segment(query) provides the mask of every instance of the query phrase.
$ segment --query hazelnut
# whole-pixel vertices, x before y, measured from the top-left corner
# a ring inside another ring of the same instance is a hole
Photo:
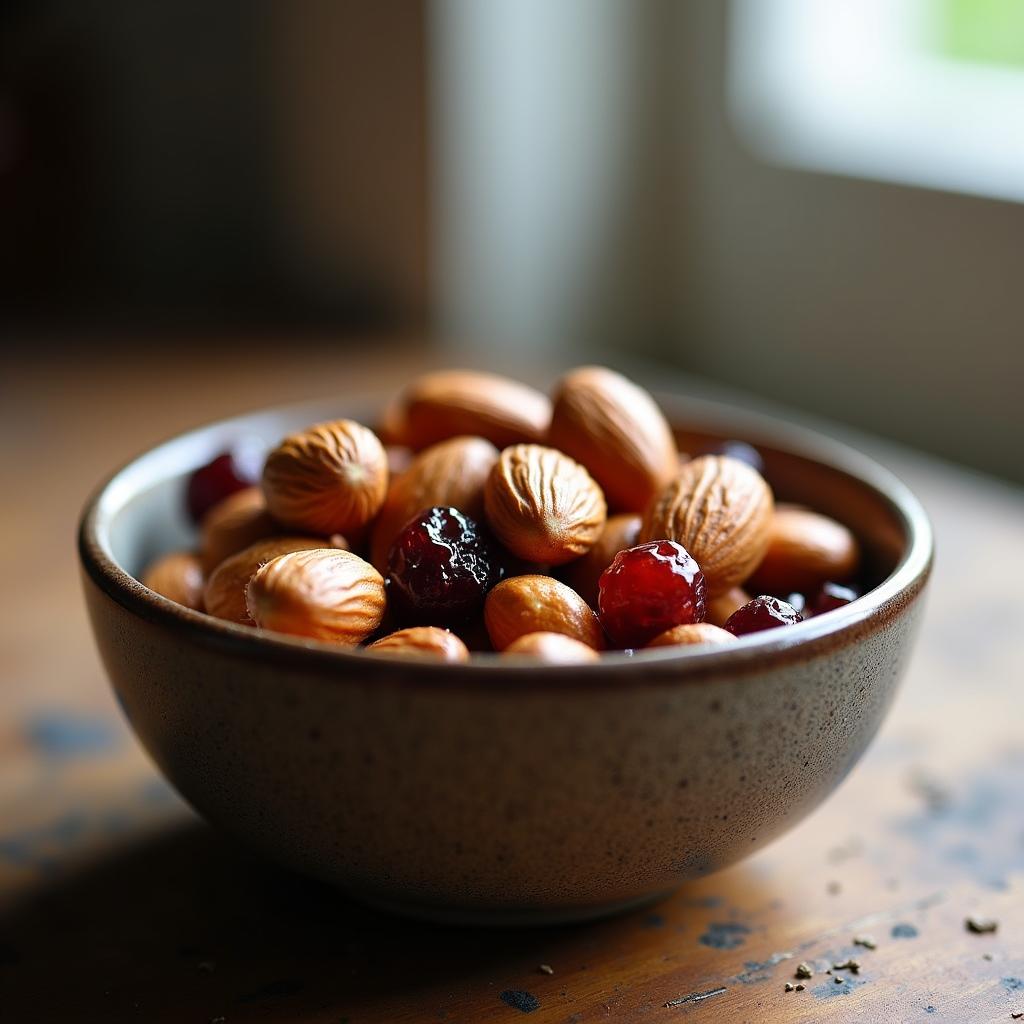
[[[191,552],[173,552],[158,559],[146,569],[141,582],[151,590],[185,607],[195,610],[203,610],[203,573],[199,559]]]
[[[555,395],[548,443],[580,462],[587,468],[601,487],[610,506],[620,510],[640,513],[677,473],[679,458],[676,443],[669,424],[650,394],[620,374],[604,367],[583,367],[572,371],[560,382]]]
[[[225,498],[210,509],[203,518],[201,525],[200,553],[204,572],[209,574],[226,558],[261,539],[276,533],[276,526],[267,511],[261,488],[254,486],[237,491]]]
[[[606,506],[602,491],[584,467],[568,456],[554,449],[538,445],[523,444],[504,449],[492,469],[484,489],[484,503],[487,520],[493,532],[513,554],[530,562],[557,566],[582,555],[592,547],[600,535],[606,519]]]
[[[380,626],[385,608],[384,579],[371,565],[351,552],[327,548],[318,548],[291,552],[278,556],[260,568],[249,582],[246,592],[249,614],[257,626],[269,630],[347,645],[358,645]]]
[[[351,420],[338,420],[314,426],[288,437],[267,456],[262,483],[268,510],[275,520],[289,528],[328,536],[336,532],[349,537],[356,536],[375,517],[384,501],[388,483],[387,455],[379,440],[370,430]]]
[[[601,625],[595,613],[575,591],[552,577],[537,575],[526,575],[504,580],[491,590],[485,603],[484,614],[487,630],[494,648],[500,652],[525,633],[550,632],[567,635],[596,650],[604,649],[604,637]]]
[[[447,630],[433,626],[420,626],[397,630],[368,645],[367,650],[404,657],[425,657],[450,662],[464,662],[468,660],[469,653],[465,643],[457,636]]]
[[[502,655],[516,655],[529,657],[550,664],[579,664],[599,661],[599,655],[593,648],[567,635],[553,632],[533,632],[521,636],[511,642],[503,651]]]

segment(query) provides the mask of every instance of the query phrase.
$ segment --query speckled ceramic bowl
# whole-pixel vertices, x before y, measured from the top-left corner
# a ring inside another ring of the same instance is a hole
[[[739,436],[760,446],[778,497],[807,503],[847,523],[859,535],[880,586],[845,608],[791,627],[745,638],[726,648],[679,648],[605,657],[599,665],[538,667],[486,657],[466,665],[411,663],[248,630],[178,607],[134,579],[149,559],[193,540],[180,510],[183,478],[241,434],[276,441],[285,432],[331,416],[365,417],[364,402],[319,402],[250,415],[190,432],[150,451],[113,476],[86,507],[79,536],[85,592],[97,642],[114,687],[136,733],[167,777],[202,815],[283,863],[337,884],[364,900],[425,917],[499,923],[573,920],[604,914],[668,893],[682,882],[742,859],[800,820],[832,791],[866,749],[892,699],[911,647],[932,555],[931,530],[917,500],[886,470],[839,444],[779,422],[703,401],[662,396],[685,449],[697,450],[710,439]]]

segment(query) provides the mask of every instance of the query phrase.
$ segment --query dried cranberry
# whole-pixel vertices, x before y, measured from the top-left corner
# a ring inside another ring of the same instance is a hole
[[[619,552],[599,579],[599,608],[601,621],[613,645],[620,648],[639,648],[672,626],[702,621],[705,615],[706,589],[704,577],[697,563],[681,544],[667,540],[648,542]]]
[[[727,440],[708,448],[705,454],[728,456],[743,462],[755,469],[760,474],[764,475],[764,461],[759,451],[748,443],[736,440]]]
[[[725,623],[724,628],[735,635],[740,636],[756,632],[794,624],[802,621],[802,615],[791,605],[777,598],[769,596],[758,596],[734,612]]]
[[[188,482],[186,496],[186,505],[191,519],[198,524],[212,507],[233,493],[256,484],[262,471],[263,453],[262,444],[257,443],[241,442],[231,450],[217,456],[205,465],[194,471]]]
[[[387,579],[389,604],[403,621],[419,624],[453,626],[463,624],[481,609],[488,590],[499,580],[498,564],[492,546],[476,522],[453,507],[432,507],[421,512],[408,523],[397,537],[389,553]]]
[[[825,582],[810,604],[810,614],[819,615],[847,605],[858,597],[858,593],[854,588],[830,582]]]

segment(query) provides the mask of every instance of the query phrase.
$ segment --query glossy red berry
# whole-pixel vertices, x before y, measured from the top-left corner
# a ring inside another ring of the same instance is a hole
[[[704,577],[697,563],[682,545],[667,539],[647,543],[619,552],[599,580],[599,610],[602,623],[613,646],[620,648],[639,648],[661,633],[677,625],[702,621],[705,614],[706,590]]]
[[[189,479],[186,494],[186,506],[192,521],[198,524],[212,507],[233,493],[258,483],[262,469],[263,453],[261,445],[241,443],[234,448],[217,456],[208,463],[195,471]]]
[[[826,581],[810,603],[810,614],[817,615],[843,607],[859,597],[857,590],[851,587]]]
[[[799,623],[803,617],[792,605],[775,597],[767,596],[758,596],[734,612],[725,623],[724,628],[735,635],[740,636],[756,632]]]
[[[434,507],[425,510],[412,519],[397,537],[389,553],[387,580],[389,604],[402,621],[422,625],[458,626],[464,623],[481,610],[486,594],[499,580],[498,562],[491,544],[475,521],[452,507]]]

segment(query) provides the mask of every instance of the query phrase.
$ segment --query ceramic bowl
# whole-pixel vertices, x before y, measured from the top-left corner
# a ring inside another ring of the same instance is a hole
[[[195,542],[180,508],[186,475],[244,434],[273,443],[287,431],[336,415],[364,419],[373,405],[340,399],[262,412],[207,426],[158,446],[116,473],[86,505],[79,535],[85,594],[97,643],[114,688],[134,731],[168,779],[202,816],[283,864],[336,884],[366,902],[429,918],[505,924],[577,920],[630,907],[748,856],[799,821],[833,790],[861,756],[888,709],[910,653],[932,555],[931,529],[917,500],[888,471],[837,442],[765,417],[694,398],[659,396],[687,451],[737,436],[760,447],[778,498],[808,504],[847,523],[860,538],[878,586],[845,608],[784,629],[749,636],[725,648],[665,648],[580,666],[522,665],[488,655],[465,665],[412,663],[249,630],[176,606],[135,580],[151,557]]]

